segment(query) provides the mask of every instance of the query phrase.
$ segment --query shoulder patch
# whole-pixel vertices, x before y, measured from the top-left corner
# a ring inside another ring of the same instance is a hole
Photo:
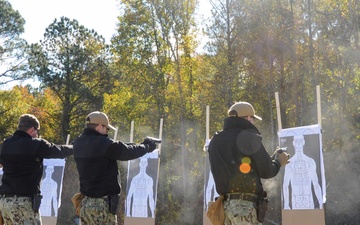
[[[237,135],[236,142],[236,144],[238,148],[240,151],[241,152],[246,155],[251,155],[257,152],[261,148],[262,144],[262,137],[256,133],[244,130]]]

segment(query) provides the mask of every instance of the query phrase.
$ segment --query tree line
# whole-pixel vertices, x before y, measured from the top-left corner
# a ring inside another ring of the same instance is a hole
[[[300,1],[209,0],[212,7],[211,16],[205,21],[196,19],[198,0],[118,0],[122,11],[118,18],[117,30],[108,45],[100,34],[83,26],[74,18],[58,17],[44,30],[44,37],[39,43],[29,44],[20,37],[24,30],[25,21],[7,0],[0,0],[0,66],[1,86],[11,81],[37,78],[41,86],[35,87],[18,85],[10,90],[0,90],[0,134],[3,139],[15,131],[18,117],[23,113],[32,113],[40,119],[43,138],[63,144],[68,134],[73,138],[80,134],[84,126],[84,118],[90,111],[101,110],[108,114],[113,124],[119,128],[118,139],[128,142],[130,122],[135,121],[135,141],[139,142],[147,135],[157,136],[160,118],[164,119],[163,138],[159,189],[157,203],[156,224],[202,224],[203,179],[205,154],[203,147],[205,140],[205,108],[210,105],[210,133],[220,130],[227,110],[236,101],[247,101],[253,104],[257,114],[263,116],[263,121],[257,123],[264,136],[264,142],[271,153],[277,144],[277,123],[274,93],[279,93],[283,128],[313,124],[317,123],[316,110],[316,86],[321,85],[321,95],[323,138],[324,151],[354,151],[359,148],[360,130],[359,96],[360,92],[360,49],[359,45],[360,21],[360,0],[308,0]],[[76,184],[69,183],[68,193],[64,193],[60,212],[73,215],[74,211],[69,200],[78,188]],[[65,181],[74,179],[75,168],[71,157],[67,162]],[[203,40],[208,40],[199,54],[198,47]],[[59,218],[58,223],[69,224]]]

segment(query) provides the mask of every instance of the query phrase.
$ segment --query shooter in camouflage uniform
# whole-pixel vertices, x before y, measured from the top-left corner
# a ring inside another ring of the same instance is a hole
[[[289,155],[284,152],[277,151],[271,158],[262,144],[262,138],[260,133],[254,125],[255,119],[262,120],[256,115],[252,105],[246,102],[237,102],[228,109],[228,116],[224,121],[223,130],[215,134],[210,142],[208,150],[211,169],[215,183],[217,192],[224,197],[225,225],[259,225],[263,218],[257,216],[257,208],[259,208],[259,202],[264,199],[264,192],[260,178],[266,179],[274,177],[279,171],[280,167],[286,165],[288,161]]]
[[[0,162],[3,166],[3,175],[0,190],[0,213],[2,216],[4,224],[9,225],[37,225],[41,224],[40,215],[38,211],[41,199],[40,190],[40,183],[43,172],[43,158],[64,158],[74,153],[71,145],[57,145],[49,142],[44,139],[39,138],[40,123],[36,117],[30,114],[24,114],[20,116],[18,126],[14,134],[2,143],[0,151]]]
[[[91,113],[86,117],[85,124],[85,128],[80,136],[74,140],[74,156],[79,174],[80,186],[80,193],[74,194],[83,196],[80,207],[80,216],[82,225],[112,225],[117,224],[117,216],[116,216],[118,200],[121,189],[119,182],[119,176],[117,160],[122,160],[124,161],[138,158],[156,149],[156,143],[149,141],[145,141],[141,144],[126,144],[120,141],[114,141],[107,136],[110,129],[115,130],[110,124],[107,115],[102,112],[96,111]]]

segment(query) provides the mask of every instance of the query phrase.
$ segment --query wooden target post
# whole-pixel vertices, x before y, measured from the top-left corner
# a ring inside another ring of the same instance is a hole
[[[133,225],[137,224],[146,225],[154,225],[155,223],[158,180],[159,175],[161,144],[158,144],[158,149],[150,153],[146,154],[140,158],[128,161],[128,171],[126,192],[125,211],[124,225]],[[159,132],[159,139],[162,139],[162,134],[163,120],[161,117]],[[130,142],[133,142],[133,121],[132,124]]]
[[[289,209],[284,209],[284,191],[283,186],[284,180],[283,178],[281,184],[282,190],[282,194],[281,198],[282,202],[282,225],[325,225],[325,216],[324,207],[326,199],[326,190],[324,168],[322,151],[321,134],[321,111],[320,90],[320,86],[316,86],[317,96],[317,115],[318,123],[317,125],[307,126],[302,127],[286,129],[282,129],[281,121],[280,108],[278,94],[276,91],[275,95],[277,114],[278,124],[279,146],[283,147],[282,145],[287,142],[287,138],[292,141],[294,137],[290,136],[280,137],[285,131],[294,132],[297,136],[296,131],[306,134],[306,130],[313,128],[319,132],[314,134],[318,137],[312,139],[318,139],[319,145],[320,146],[318,149],[312,149],[310,154],[318,155],[319,167],[317,176],[322,178],[318,180],[322,185],[322,202],[319,202],[315,207],[303,208],[294,206],[295,203],[292,202],[292,207]],[[289,192],[289,198],[295,197]],[[303,135],[308,136],[308,140],[310,140],[312,135]],[[290,201],[298,201],[292,199]],[[316,153],[316,150],[320,151]],[[309,200],[313,201],[312,199]]]
[[[44,159],[43,163],[44,165],[43,177],[41,183],[41,193],[43,196],[40,207],[40,212],[42,223],[48,225],[57,225],[57,220],[58,210],[60,206],[62,189],[63,179],[65,164],[65,159]],[[68,134],[65,144],[69,146],[70,140],[70,134]]]
[[[207,216],[207,209],[213,202],[214,204],[214,198],[218,196],[213,179],[212,175],[210,171],[210,166],[207,149],[210,142],[210,132],[209,134],[210,126],[210,107],[206,105],[206,135],[205,144],[203,149],[206,153],[205,161],[204,182],[204,194],[203,215],[203,225],[211,225],[213,224],[211,222]]]

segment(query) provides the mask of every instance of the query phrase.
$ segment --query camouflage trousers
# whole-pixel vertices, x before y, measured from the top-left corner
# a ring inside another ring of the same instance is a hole
[[[6,198],[0,197],[0,212],[3,218],[4,224],[7,225],[40,225],[42,224],[41,219],[39,213],[34,212],[32,208],[32,202],[30,197],[12,197]]]
[[[105,200],[105,198],[93,198],[87,197],[85,196],[82,200],[82,205],[80,211],[81,224],[84,225],[117,225],[117,216],[110,213],[109,210],[109,205]]]
[[[224,202],[225,220],[224,225],[261,225],[257,219],[256,208],[255,210],[254,203],[252,202],[239,199],[233,199],[231,200],[225,200]]]

